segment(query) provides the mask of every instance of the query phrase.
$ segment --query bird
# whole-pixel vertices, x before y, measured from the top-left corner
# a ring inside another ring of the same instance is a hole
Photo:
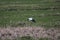
[[[34,18],[30,17],[30,18],[27,19],[32,22],[36,22]]]

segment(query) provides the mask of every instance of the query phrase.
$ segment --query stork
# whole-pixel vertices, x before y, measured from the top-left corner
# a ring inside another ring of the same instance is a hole
[[[27,19],[32,22],[36,22],[34,18],[30,17],[30,18]]]

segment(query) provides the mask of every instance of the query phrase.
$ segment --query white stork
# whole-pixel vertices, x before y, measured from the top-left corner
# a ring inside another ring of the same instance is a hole
[[[28,18],[29,21],[36,22],[34,18],[30,17],[31,18]]]

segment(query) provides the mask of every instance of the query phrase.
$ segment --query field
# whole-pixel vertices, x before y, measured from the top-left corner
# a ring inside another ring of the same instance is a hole
[[[29,0],[24,1],[26,0],[15,0],[11,1],[13,0],[8,1],[10,0],[7,0],[3,1],[5,0],[0,0],[0,26],[5,26],[6,28],[7,24],[9,26],[14,25],[12,26],[16,26],[20,23],[19,22],[23,24],[23,27],[24,26],[48,26],[46,27],[51,26],[49,27],[54,26],[55,27],[56,26],[60,26],[60,22],[59,24],[60,20],[60,12],[59,9],[60,11],[60,6],[58,1],[54,0],[55,1],[49,0],[44,0],[46,1],[42,0],[34,0],[36,1],[32,0],[27,1]],[[36,23],[32,23],[27,20],[29,17],[33,17],[36,21]],[[22,25],[18,25],[21,26],[22,26]],[[26,23],[24,24],[22,23]],[[49,25],[47,25],[47,24],[48,24]]]
[[[39,27],[52,28],[60,28],[60,1],[58,0],[0,0],[0,27],[3,27],[1,28],[6,27]],[[34,23],[35,22],[31,22],[27,20],[30,16],[31,17],[34,18],[36,22]],[[43,40],[42,38],[41,40]]]

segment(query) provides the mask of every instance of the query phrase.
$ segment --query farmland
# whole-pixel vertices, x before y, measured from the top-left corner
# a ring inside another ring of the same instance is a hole
[[[4,28],[8,27],[6,28],[11,27],[12,28],[17,27],[15,28],[19,27],[23,28],[24,27],[37,27],[38,28],[39,27],[49,28],[47,29],[52,28],[60,28],[60,1],[58,0],[0,0],[0,27],[2,28]],[[34,18],[36,22],[34,23],[35,22],[31,22],[27,19],[30,17]],[[22,39],[18,37],[19,38],[15,40],[21,40],[19,39],[23,40],[27,40],[29,39],[25,39],[23,36]],[[31,40],[37,40],[35,39],[31,38]],[[44,40],[42,37],[40,40]],[[48,38],[45,39],[48,40]],[[15,29],[14,28],[14,30],[15,30]],[[36,28],[35,28],[35,29],[36,29]]]
[[[50,27],[53,26],[53,27],[57,26],[55,27],[60,26],[60,22],[59,24],[60,20],[60,10],[59,12],[60,8],[60,5],[58,3],[60,2],[53,0],[55,1],[50,0],[52,1],[48,0],[43,1],[45,0],[37,0],[39,1],[35,0],[36,1],[32,0],[27,1],[29,0],[24,1],[26,0],[12,0],[14,1],[10,0],[11,1],[7,0],[0,0],[0,26],[6,26],[4,27],[8,26],[12,26],[11,25],[15,26],[19,24],[19,22],[23,24],[24,23],[26,23],[22,26],[44,26],[48,27],[48,26]],[[33,17],[36,21],[36,23],[29,22],[27,19],[30,17]],[[19,26],[21,26],[20,24]],[[47,24],[48,24],[49,25],[47,25]]]

